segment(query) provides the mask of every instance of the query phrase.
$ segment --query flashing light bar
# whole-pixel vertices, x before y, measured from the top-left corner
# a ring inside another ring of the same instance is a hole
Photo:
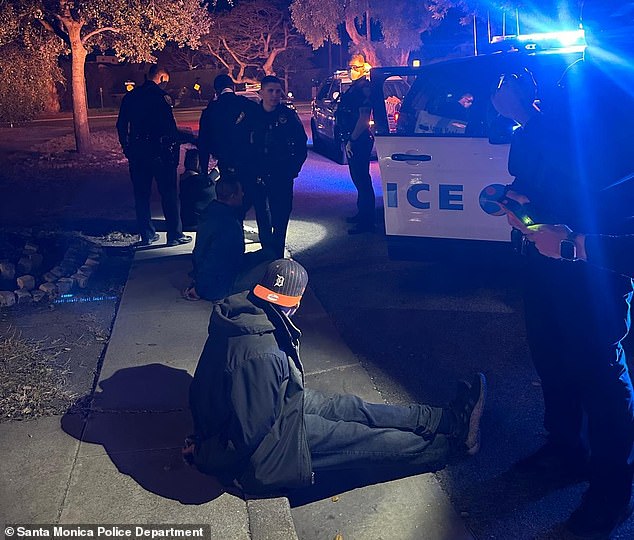
[[[538,49],[545,50],[578,50],[582,51],[586,46],[585,37],[585,33],[583,29],[571,30],[513,35],[491,36],[490,45],[501,45],[505,42],[515,44],[530,52]]]

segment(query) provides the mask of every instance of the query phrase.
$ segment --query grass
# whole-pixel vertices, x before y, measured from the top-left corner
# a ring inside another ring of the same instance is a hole
[[[27,420],[66,412],[78,396],[66,390],[66,377],[70,372],[68,368],[58,362],[60,354],[67,350],[63,343],[59,340],[48,343],[26,339],[17,331],[13,331],[10,335],[0,338],[0,422],[11,420]]]

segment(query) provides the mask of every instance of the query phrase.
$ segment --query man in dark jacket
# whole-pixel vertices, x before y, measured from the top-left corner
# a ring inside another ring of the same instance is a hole
[[[245,253],[244,235],[242,217],[243,190],[240,183],[234,176],[220,178],[215,187],[216,197],[200,215],[195,246],[193,252],[193,283],[184,291],[183,296],[189,300],[205,299],[211,301],[217,301],[235,292],[252,288],[264,272],[266,264],[274,258],[264,250]]]
[[[610,267],[609,253],[595,250],[593,266],[577,262],[576,237],[572,234],[559,245],[564,262],[540,255],[533,245],[524,243],[526,256],[525,317],[532,358],[541,381],[545,407],[544,424],[549,436],[547,444],[518,465],[546,479],[573,482],[588,476],[590,485],[580,504],[567,521],[567,528],[578,538],[607,538],[631,512],[634,445],[634,405],[632,383],[621,340],[628,334],[632,280],[604,269]],[[507,77],[492,99],[499,112],[516,120],[522,126],[516,130],[509,158],[509,171],[515,178],[506,196],[528,206],[534,223],[566,224],[583,235],[616,235],[632,233],[632,178],[634,158],[631,147],[631,126],[634,121],[634,103],[631,92],[634,81],[632,66],[619,60],[630,56],[634,40],[634,3],[617,0],[586,0],[582,14],[588,47],[583,58],[568,69],[560,84],[560,94],[552,103],[544,102],[542,112],[534,106],[534,91],[527,75]],[[509,214],[509,221],[520,230],[526,229]]]
[[[191,242],[192,237],[183,234],[178,200],[176,171],[179,160],[180,144],[182,137],[177,128],[172,109],[171,97],[163,90],[169,79],[169,72],[164,68],[154,65],[149,70],[148,79],[142,86],[125,95],[122,101],[116,125],[121,146],[128,160],[131,179],[133,184],[137,222],[141,239],[139,245],[149,245],[160,239],[151,220],[150,201],[152,180],[155,179],[160,193],[163,211],[167,226],[167,246],[175,246]]]
[[[195,434],[183,454],[203,472],[216,476],[226,483],[238,483],[246,493],[265,494],[313,483],[315,471],[409,465],[417,472],[441,469],[455,453],[475,454],[480,446],[480,419],[483,411],[486,391],[485,375],[477,374],[470,383],[462,382],[456,397],[446,409],[421,404],[401,405],[372,404],[350,394],[329,396],[304,388],[304,376],[299,354],[300,332],[290,320],[299,306],[308,278],[305,269],[292,259],[282,259],[272,262],[254,290],[228,297],[215,306],[209,324],[209,336],[198,364],[190,390],[190,405],[194,421]]]
[[[217,99],[211,101],[201,115],[199,125],[198,146],[200,154],[200,166],[203,174],[207,174],[209,165],[210,155],[216,159],[221,176],[236,175],[243,184],[248,180],[245,178],[246,166],[252,158],[249,154],[250,146],[249,142],[251,130],[251,125],[258,110],[258,104],[244,97],[236,95],[234,91],[234,83],[229,75],[221,74],[216,77],[213,84]]]
[[[307,157],[307,136],[297,113],[280,103],[283,92],[281,81],[275,76],[265,76],[261,82],[260,94],[262,99],[259,114],[256,120],[252,137],[254,146],[256,174],[257,179],[253,196],[246,190],[255,208],[259,235],[262,246],[270,249],[279,257],[284,257],[285,240],[293,202],[293,183]]]

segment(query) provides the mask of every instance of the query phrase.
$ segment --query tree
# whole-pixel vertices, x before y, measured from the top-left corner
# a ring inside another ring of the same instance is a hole
[[[53,109],[57,96],[55,84],[64,80],[57,62],[61,48],[58,42],[45,32],[24,32],[25,13],[18,7],[1,2],[0,7],[0,120],[12,123],[31,119],[41,111]]]
[[[203,67],[208,61],[208,56],[201,51],[190,48],[189,46],[181,47],[173,43],[169,43],[163,50],[155,54],[160,64],[171,70],[178,71],[191,71]]]
[[[381,0],[293,0],[290,9],[294,26],[314,49],[320,48],[327,40],[340,45],[339,25],[343,25],[352,43],[352,52],[362,53],[370,64],[376,66],[384,64],[401,64],[406,62],[410,51],[420,48],[420,34],[430,30],[440,22],[448,9],[452,7],[462,7],[464,2],[457,0],[428,0],[421,2],[413,2],[409,0],[395,0],[388,2]]]
[[[199,0],[4,0],[7,4],[21,7],[31,15],[31,29],[38,24],[59,38],[71,55],[71,82],[73,105],[73,115],[77,152],[84,152],[90,149],[90,134],[88,122],[85,75],[84,71],[86,56],[94,46],[103,49],[112,48],[119,57],[137,61],[153,61],[152,52],[163,48],[169,39],[181,45],[188,44],[197,46],[200,35],[209,30],[210,18],[207,10],[201,7]]]
[[[287,6],[280,0],[243,0],[229,11],[217,12],[208,34],[202,38],[203,49],[216,60],[217,64],[225,68],[236,82],[256,82],[259,75],[275,74],[275,61],[281,53],[295,47],[306,47],[304,40],[293,30]]]

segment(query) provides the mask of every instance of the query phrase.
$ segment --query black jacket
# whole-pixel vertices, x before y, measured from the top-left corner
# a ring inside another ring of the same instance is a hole
[[[306,438],[303,416],[303,370],[298,353],[300,332],[289,320],[269,303],[262,301],[245,291],[227,298],[214,306],[209,325],[209,336],[198,364],[190,390],[190,405],[194,421],[196,444],[194,459],[200,471],[216,476],[226,483],[236,479],[247,493],[270,493],[285,488],[310,484],[312,477],[310,454]]]
[[[307,136],[297,113],[284,105],[280,104],[273,112],[267,112],[260,106],[252,137],[256,158],[254,164],[256,168],[256,176],[282,180],[289,180],[295,178],[299,173],[303,164],[307,157]]]
[[[364,77],[353,82],[346,92],[341,96],[340,101],[335,113],[335,124],[337,133],[343,142],[350,140],[351,135],[357,124],[362,109],[371,109],[370,92],[370,82]],[[366,135],[371,135],[369,124]]]
[[[231,293],[234,282],[244,263],[244,234],[241,216],[237,210],[226,204],[217,200],[213,200],[200,215],[195,246],[193,252],[194,278],[197,293],[206,300],[215,301],[223,298]]]
[[[174,146],[178,148],[177,144],[180,137],[173,114],[170,96],[155,83],[149,79],[141,86],[126,94],[122,100],[116,126],[120,143],[125,153],[128,158],[139,156],[159,156],[172,157],[170,153],[174,151]]]
[[[210,154],[217,160],[220,168],[231,168],[237,170],[243,163],[252,157],[248,155],[250,135],[255,116],[259,109],[258,104],[247,98],[230,91],[222,94],[215,100],[211,101],[201,115],[199,124],[198,147],[201,152]]]

